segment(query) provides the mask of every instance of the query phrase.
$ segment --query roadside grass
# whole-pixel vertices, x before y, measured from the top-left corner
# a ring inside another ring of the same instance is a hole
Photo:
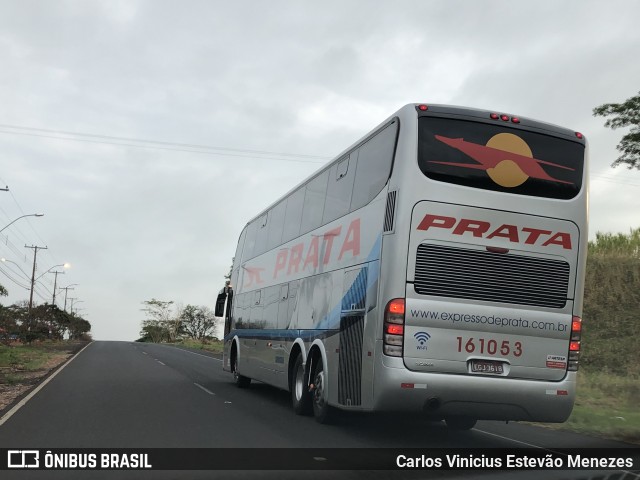
[[[20,344],[8,346],[0,344],[0,385],[14,385],[25,382],[31,373],[40,371],[47,368],[53,361],[62,357],[66,357],[78,344],[75,342],[46,341],[35,345],[26,345]]]
[[[592,372],[586,369],[581,369],[578,374],[578,385],[576,401],[570,418],[564,424],[542,424],[546,427],[559,430],[566,430],[633,443],[640,444],[640,388],[640,378],[631,376],[624,376],[602,372]]]
[[[179,345],[187,348],[204,350],[210,352],[218,354],[222,354],[223,348],[223,342],[218,340],[206,340],[203,342],[191,339],[184,339],[175,342],[175,345]]]

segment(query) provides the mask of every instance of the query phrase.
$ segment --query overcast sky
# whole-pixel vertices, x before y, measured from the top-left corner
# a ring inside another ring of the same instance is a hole
[[[0,234],[0,255],[15,263],[1,263],[0,283],[10,291],[3,305],[26,299],[34,252],[23,245],[48,246],[38,253],[36,302],[52,301],[53,274],[43,274],[52,266],[70,261],[72,268],[58,278],[58,286],[78,284],[69,294],[93,326],[94,339],[136,340],[142,325],[141,301],[153,298],[212,307],[230,265],[239,234],[246,221],[406,103],[421,102],[463,105],[531,117],[583,132],[591,144],[590,238],[598,231],[625,232],[640,225],[640,171],[609,167],[618,154],[615,148],[625,130],[612,131],[603,127],[604,119],[592,117],[592,108],[603,103],[624,101],[640,91],[640,28],[640,3],[625,1],[564,1],[542,2],[486,1],[231,1],[56,1],[0,0],[0,186],[9,185],[10,192],[0,192],[0,228],[23,214],[44,213],[44,218],[22,218]]]

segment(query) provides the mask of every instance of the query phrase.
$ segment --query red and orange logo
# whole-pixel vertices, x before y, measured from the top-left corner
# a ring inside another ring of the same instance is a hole
[[[435,163],[473,169],[485,170],[490,178],[498,185],[508,188],[512,188],[522,185],[529,177],[566,184],[574,183],[551,177],[541,166],[546,165],[572,171],[575,170],[565,166],[534,158],[530,147],[522,138],[510,133],[499,133],[490,138],[486,145],[481,145],[466,141],[462,138],[451,138],[435,135],[437,140],[464,153],[479,163],[473,164],[437,161],[430,161]]]

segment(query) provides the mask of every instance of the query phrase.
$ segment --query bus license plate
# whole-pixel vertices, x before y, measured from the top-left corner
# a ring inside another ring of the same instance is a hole
[[[477,373],[494,374],[499,375],[504,373],[503,362],[483,360],[471,360],[471,370],[473,373]]]

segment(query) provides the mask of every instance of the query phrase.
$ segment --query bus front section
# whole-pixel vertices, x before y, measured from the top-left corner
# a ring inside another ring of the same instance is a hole
[[[379,409],[392,409],[402,405],[409,409],[421,409],[434,418],[444,418],[453,426],[468,428],[478,419],[560,422],[567,420],[574,403],[579,356],[587,233],[586,142],[581,134],[547,124],[505,114],[450,107],[414,107],[417,130],[415,157],[406,156],[394,166],[400,177],[399,198],[405,198],[398,216],[408,241],[405,292],[387,303],[381,325],[381,363],[377,371],[376,403]]]

